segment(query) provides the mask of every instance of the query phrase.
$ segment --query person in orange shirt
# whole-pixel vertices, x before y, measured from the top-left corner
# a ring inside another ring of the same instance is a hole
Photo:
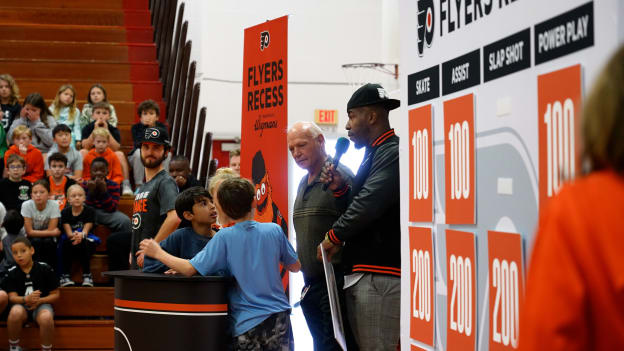
[[[91,162],[98,157],[102,157],[107,160],[109,167],[109,172],[107,178],[121,185],[124,179],[124,178],[120,161],[114,151],[108,147],[109,143],[110,134],[108,130],[104,128],[96,128],[93,132],[94,148],[89,151],[85,156],[83,160],[83,179],[86,181],[91,179],[90,169],[91,167]]]
[[[32,183],[40,179],[44,176],[44,162],[42,153],[36,147],[31,144],[32,140],[32,131],[24,125],[20,125],[15,128],[13,132],[13,140],[14,144],[6,151],[4,159],[5,161],[5,171],[6,169],[6,161],[11,154],[16,154],[22,156],[26,162],[26,172],[22,178]]]
[[[49,199],[57,201],[59,206],[59,210],[63,210],[67,202],[66,193],[70,186],[76,184],[75,180],[65,175],[67,167],[68,160],[66,156],[58,151],[49,156],[47,160],[49,165],[50,173],[51,174],[48,178],[48,182],[50,183]]]
[[[621,47],[611,59],[599,77],[586,103],[583,118],[582,142],[583,148],[582,162],[586,175],[568,185],[564,185],[560,193],[545,205],[541,213],[535,241],[530,262],[525,302],[520,329],[520,349],[528,350],[624,350],[624,239],[624,228],[622,224],[624,183],[624,47]]]

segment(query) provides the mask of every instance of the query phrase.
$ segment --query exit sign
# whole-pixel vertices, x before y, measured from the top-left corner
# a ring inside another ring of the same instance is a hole
[[[315,122],[320,125],[337,125],[338,121],[338,110],[328,110],[316,109],[315,112]]]

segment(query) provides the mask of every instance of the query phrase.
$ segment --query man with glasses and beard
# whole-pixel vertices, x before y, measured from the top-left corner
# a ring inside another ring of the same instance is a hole
[[[131,269],[143,266],[144,253],[139,249],[139,244],[143,239],[154,238],[158,243],[169,236],[178,226],[180,221],[175,211],[175,200],[178,194],[178,189],[174,180],[164,168],[162,163],[166,159],[170,149],[168,133],[166,129],[157,126],[146,129],[140,144],[141,152],[141,161],[145,169],[145,182],[136,190],[132,220],[132,233],[115,233],[110,236],[107,242],[107,248],[109,255],[110,270],[125,269],[120,261],[123,256],[127,260],[128,251],[131,252]]]

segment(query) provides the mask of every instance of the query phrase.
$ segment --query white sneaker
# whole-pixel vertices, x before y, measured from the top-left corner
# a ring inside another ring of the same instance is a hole
[[[89,273],[90,274],[83,274],[83,279],[82,286],[85,287],[93,287],[94,285],[92,277],[93,276]]]
[[[71,280],[70,275],[68,274],[63,274],[60,279],[60,286],[63,287],[74,286],[75,284],[75,282]]]
[[[133,196],[134,194],[134,193],[130,185],[126,184],[122,184],[122,195],[125,196]]]

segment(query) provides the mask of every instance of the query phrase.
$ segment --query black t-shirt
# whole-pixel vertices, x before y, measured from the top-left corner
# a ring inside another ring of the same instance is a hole
[[[89,138],[89,137],[95,128],[95,122],[91,122],[84,127],[83,127],[81,132],[83,140]],[[121,143],[121,138],[119,130],[115,127],[111,126],[113,125],[108,124],[108,129],[110,133],[113,137],[118,143]]]
[[[2,178],[0,181],[0,202],[5,206],[6,210],[15,209],[13,210],[21,211],[22,203],[30,199],[30,195],[31,183],[23,179],[19,182],[14,182],[7,178]]]
[[[8,133],[10,127],[14,119],[19,116],[22,108],[20,104],[18,103],[13,105],[7,104],[0,104],[1,110],[2,111],[1,120],[2,126],[7,133]]]
[[[187,181],[183,187],[179,188],[179,192],[181,193],[183,191],[192,187],[201,186],[201,183],[196,179],[194,175],[190,174],[186,177]]]
[[[142,184],[135,195],[134,208],[135,211],[132,218],[133,236],[132,244],[133,242],[132,253],[136,251],[141,240],[155,237],[165,219],[168,212],[175,209],[175,201],[178,194],[178,188],[173,178],[169,175],[167,171],[163,170],[148,182]]]
[[[31,271],[27,274],[23,272],[21,268],[16,265],[10,268],[7,276],[3,283],[6,289],[7,293],[16,292],[18,296],[25,296],[36,290],[42,291],[40,297],[45,297],[49,295],[49,293],[59,287],[59,281],[54,271],[48,264],[41,262],[34,262]]]
[[[78,216],[74,216],[72,212],[72,207],[68,206],[61,211],[61,224],[69,224],[73,232],[79,229],[82,231],[82,229],[86,223],[95,223],[95,210],[87,205],[83,205],[83,210]],[[65,234],[65,231],[63,227],[62,233]]]

